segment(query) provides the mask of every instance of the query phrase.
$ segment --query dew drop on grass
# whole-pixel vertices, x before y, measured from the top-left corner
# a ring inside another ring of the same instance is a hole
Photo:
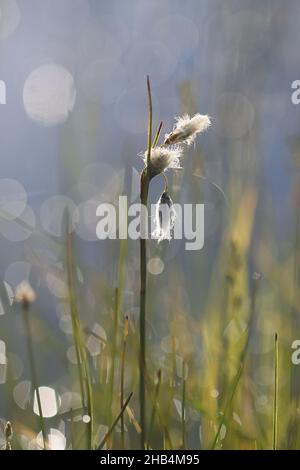
[[[219,391],[216,389],[212,389],[210,393],[211,397],[214,398],[218,398],[219,396]]]
[[[224,440],[224,439],[226,435],[226,426],[223,424],[222,423],[219,435],[220,440]]]
[[[158,275],[162,273],[164,269],[164,262],[158,257],[154,257],[148,260],[147,266],[148,272],[153,275]]]
[[[82,421],[87,424],[91,421],[91,419],[89,415],[85,415],[82,417]]]

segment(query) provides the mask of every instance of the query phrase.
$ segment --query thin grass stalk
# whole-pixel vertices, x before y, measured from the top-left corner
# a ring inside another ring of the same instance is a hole
[[[83,380],[83,376],[84,374],[85,382],[86,396],[88,413],[90,417],[90,420],[88,424],[88,447],[91,451],[93,448],[94,422],[93,403],[92,388],[90,370],[86,353],[83,332],[80,323],[76,300],[73,255],[73,248],[72,237],[68,230],[69,226],[68,213],[66,219],[67,220],[66,227],[66,254],[67,274],[70,306],[71,318],[75,347],[77,354],[77,358],[80,361],[78,365],[79,375],[80,381]]]
[[[77,329],[76,320],[76,316],[73,307],[74,302],[73,283],[73,276],[71,263],[69,259],[70,255],[70,251],[72,251],[72,245],[70,248],[70,242],[68,233],[69,223],[69,216],[68,212],[65,212],[64,217],[65,221],[66,243],[66,258],[68,287],[70,308],[72,329],[73,333],[76,358],[80,391],[82,408],[85,408],[86,404],[85,391],[84,380],[82,366],[82,359],[81,355],[79,342],[76,340],[78,335],[76,333]]]
[[[158,406],[156,406],[155,414],[157,415],[158,423],[162,431],[163,435],[167,434],[169,442],[170,442],[170,449],[172,449],[173,448],[169,432],[168,431],[167,427],[163,418],[162,417]],[[155,400],[154,394],[152,397],[152,389],[153,389],[152,385],[152,381],[150,381],[150,378],[148,374],[146,374],[146,379],[145,383],[146,383],[147,392],[149,395],[152,403],[154,406]]]
[[[124,402],[124,392],[125,370],[125,360],[127,343],[128,333],[128,315],[127,317],[126,315],[124,324],[123,341],[123,346],[121,356],[121,386],[120,401],[121,409],[122,409]],[[125,441],[124,419],[124,414],[122,414],[121,419],[121,441],[122,449],[124,449]]]
[[[182,449],[185,450],[186,446],[186,415],[186,389],[185,370],[186,370],[185,366],[185,362],[183,359],[182,366],[182,391],[181,412],[181,420],[182,440]]]
[[[275,333],[274,340],[274,363],[275,361],[274,368],[274,393],[273,414],[273,444],[272,446],[273,450],[277,450],[277,445],[278,423],[278,366],[279,360],[278,339],[278,335],[279,334]]]
[[[174,335],[173,334],[171,339],[172,343],[172,376],[170,380],[170,383],[171,387],[175,388],[176,386],[176,339]]]
[[[241,377],[244,365],[245,364],[241,363],[233,382],[232,387],[231,393],[228,400],[227,401],[217,430],[212,446],[211,446],[213,451],[214,450],[216,446],[220,433],[221,430],[224,423],[227,418],[228,412],[230,408],[232,402],[240,379]]]
[[[77,365],[79,382],[81,399],[82,408],[85,408],[86,405],[85,394],[84,380],[82,368],[82,361],[80,351],[80,347],[79,349],[78,344],[75,340],[75,349]],[[74,318],[71,314],[71,318],[72,328],[74,337],[75,339],[74,331],[76,330],[76,326],[74,322]]]
[[[144,449],[146,437],[146,394],[145,379],[146,357],[146,295],[147,273],[146,262],[147,258],[146,245],[146,239],[141,235],[140,242],[140,323],[139,327],[140,345],[140,358],[139,362],[140,374],[140,385],[139,389],[140,399],[140,410],[141,438],[141,449]],[[149,167],[152,143],[152,103],[151,90],[149,76],[147,76],[148,108],[148,134],[147,157],[147,165],[141,176],[141,204],[147,208],[149,187]]]
[[[291,314],[292,332],[296,328],[298,328],[298,308],[297,310],[299,283],[299,264],[300,226],[300,212],[299,208],[300,204],[300,194],[298,190],[295,199],[295,226],[293,266],[292,292],[291,297]],[[299,427],[298,421],[299,421],[297,409],[298,409],[299,395],[299,373],[298,368],[291,367],[290,380],[290,399],[292,404],[291,415],[288,431],[288,444],[289,448],[296,446],[298,441]]]
[[[253,283],[252,287],[251,300],[250,316],[247,331],[247,336],[244,347],[241,353],[240,358],[240,366],[235,377],[233,381],[232,392],[229,399],[224,408],[221,421],[219,424],[217,432],[212,445],[212,449],[214,449],[217,443],[218,438],[223,424],[227,416],[228,411],[233,399],[241,376],[243,371],[245,359],[247,354],[250,342],[250,337],[253,326],[255,322],[256,310],[256,303],[259,285],[261,277],[258,273],[255,273],[253,277]]]
[[[27,346],[29,358],[29,363],[31,371],[31,375],[33,387],[34,392],[36,393],[37,401],[39,416],[39,421],[42,433],[43,443],[43,447],[45,451],[47,447],[47,441],[46,436],[45,425],[42,411],[42,407],[37,377],[37,373],[34,355],[32,339],[32,335],[30,319],[29,314],[30,313],[29,304],[25,303],[22,305],[24,314],[24,321],[26,332]]]
[[[152,433],[155,419],[156,413],[158,406],[158,400],[161,382],[161,370],[158,370],[157,375],[157,383],[155,389],[153,404],[149,428],[148,439],[148,448],[149,450],[149,445],[151,441]]]
[[[163,450],[173,450],[173,446],[168,429],[166,428],[168,427],[164,427],[163,434]]]
[[[161,131],[163,123],[164,122],[160,122],[160,123],[155,136],[152,144],[152,147],[155,148],[157,144]]]
[[[117,350],[119,342],[119,337],[118,330],[120,321],[121,309],[122,295],[124,280],[124,262],[126,254],[126,240],[120,240],[120,249],[119,256],[117,286],[115,290],[115,301],[114,316],[113,333],[112,356],[111,363],[110,376],[109,380],[110,386],[108,400],[109,400],[107,412],[108,412],[108,423],[110,426],[113,413],[113,402],[114,392],[115,374],[116,362]]]
[[[112,424],[110,428],[105,435],[98,448],[98,450],[101,450],[104,446],[107,440],[110,436],[121,417],[125,411],[132,397],[133,393],[132,391],[126,400],[119,413]]]
[[[119,313],[119,290],[117,286],[115,289],[115,300],[114,311],[113,328],[112,341],[111,364],[109,381],[110,387],[109,385],[108,407],[107,406],[108,423],[109,427],[111,424],[111,420],[113,409],[112,411],[113,403],[114,389],[115,367],[116,359],[116,355],[118,340],[118,335]]]
[[[82,331],[80,329],[79,331],[81,339],[80,340],[82,345],[83,357],[83,365],[86,379],[87,395],[87,401],[88,413],[90,417],[89,426],[89,449],[93,451],[94,445],[94,420],[93,397],[92,386],[90,370],[84,342],[82,335]]]
[[[158,423],[162,431],[163,439],[164,441],[165,437],[166,437],[169,444],[169,449],[173,450],[173,445],[171,439],[167,426],[164,419],[161,414],[159,407],[157,405],[156,409],[156,413],[158,421]],[[152,404],[154,404],[154,395],[152,396],[153,387],[149,375],[146,370],[145,381],[145,383],[147,391],[151,399]]]
[[[71,442],[72,450],[75,450],[75,441],[74,424],[74,411],[72,407],[70,410],[70,438]]]

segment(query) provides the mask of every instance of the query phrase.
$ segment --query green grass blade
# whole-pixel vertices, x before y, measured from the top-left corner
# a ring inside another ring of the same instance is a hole
[[[127,406],[132,398],[133,392],[131,392],[124,404],[119,413],[112,424],[110,428],[107,432],[100,444],[97,450],[101,450],[104,446],[107,440],[113,431],[118,422],[125,411]]]

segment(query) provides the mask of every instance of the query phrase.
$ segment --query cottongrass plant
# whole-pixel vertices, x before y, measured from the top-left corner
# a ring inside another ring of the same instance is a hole
[[[173,129],[170,133],[165,135],[164,143],[169,145],[170,144],[178,144],[187,143],[185,144],[190,145],[195,141],[197,134],[201,133],[209,128],[211,124],[211,121],[209,116],[198,113],[191,118],[187,113],[181,117],[176,117],[176,122]]]
[[[32,334],[30,318],[30,307],[32,303],[36,300],[36,294],[35,292],[27,281],[23,281],[22,283],[18,285],[15,291],[15,301],[19,303],[22,308],[26,334],[27,344],[31,374],[33,389],[36,395],[39,417],[39,423],[41,428],[42,434],[44,451],[47,447],[47,442],[41,401],[38,383],[36,366],[35,361],[32,339]]]
[[[155,228],[151,236],[159,243],[164,240],[171,240],[176,219],[176,213],[173,202],[168,192],[167,187],[165,187],[165,190],[160,197],[156,205],[155,218]]]
[[[4,432],[5,434],[5,450],[12,450],[12,446],[11,442],[13,434],[12,427],[12,426],[10,422],[11,421],[7,421]]]
[[[163,144],[159,146],[157,145],[162,127],[162,122],[159,126],[153,142],[152,141],[152,101],[150,81],[149,76],[147,76],[148,110],[148,129],[147,150],[142,153],[142,157],[145,165],[140,177],[140,194],[141,204],[147,208],[148,204],[149,185],[151,180],[156,176],[163,175],[165,179],[165,188],[157,203],[156,227],[154,231],[155,238],[160,242],[165,239],[170,240],[175,218],[175,213],[173,209],[173,203],[168,190],[168,185],[165,172],[170,169],[180,169],[184,149],[183,145],[191,145],[195,140],[197,135],[208,129],[211,123],[209,116],[197,114],[191,118],[188,114],[181,117],[177,118],[173,130],[168,134],[166,134]],[[146,299],[147,277],[147,251],[146,238],[141,235],[140,242],[140,356],[140,412],[141,434],[141,447],[143,450],[146,446],[146,333]],[[166,224],[162,219],[163,212],[162,205],[167,206],[169,216],[169,220]],[[148,233],[147,227],[145,227],[145,221],[141,216],[141,233]]]

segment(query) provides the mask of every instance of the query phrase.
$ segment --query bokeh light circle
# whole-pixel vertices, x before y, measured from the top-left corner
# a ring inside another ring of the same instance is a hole
[[[76,99],[76,91],[73,77],[69,71],[61,65],[53,63],[49,63],[41,66],[33,70],[29,75],[25,82],[23,90],[23,102],[26,113],[31,119],[40,124],[47,126],[57,125],[65,122],[69,114],[73,110]]]
[[[14,179],[5,178],[0,180],[0,214],[2,218],[8,220],[12,220],[18,217],[22,214],[26,207],[27,201],[27,195],[26,191],[21,183]]]
[[[70,231],[72,231],[72,220],[73,214],[76,208],[74,202],[69,198],[61,195],[57,195],[50,198],[45,201],[42,205],[40,211],[40,217],[41,223],[45,231],[52,235],[60,237],[60,236],[64,235],[65,231],[64,222],[65,222],[64,218],[66,215],[66,210],[68,211],[70,220]]]
[[[15,0],[1,0],[0,9],[0,40],[4,40],[14,33],[20,22],[21,16],[20,10],[18,5]]]

